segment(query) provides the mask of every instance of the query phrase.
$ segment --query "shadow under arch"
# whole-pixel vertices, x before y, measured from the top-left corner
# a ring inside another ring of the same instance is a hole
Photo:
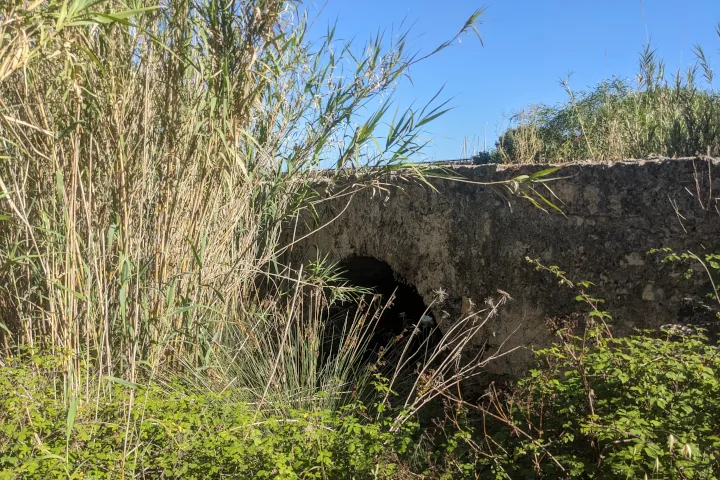
[[[410,340],[409,355],[416,355],[420,349],[430,351],[442,335],[437,326],[432,313],[415,287],[407,282],[395,272],[388,263],[369,256],[353,256],[342,261],[337,265],[343,279],[351,286],[361,287],[381,296],[383,304],[392,298],[392,302],[386,306],[368,343],[363,359],[363,363],[373,363],[388,346],[402,344],[402,340]],[[333,309],[335,318],[353,319],[357,304],[336,304]],[[392,357],[396,357],[399,352],[395,351]]]

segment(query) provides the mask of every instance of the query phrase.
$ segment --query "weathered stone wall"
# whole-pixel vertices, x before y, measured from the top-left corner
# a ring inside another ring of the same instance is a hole
[[[388,263],[401,278],[415,286],[428,304],[438,289],[444,289],[449,296],[445,304],[434,311],[439,319],[443,310],[456,317],[469,299],[479,305],[502,289],[513,298],[477,341],[496,347],[507,338],[504,348],[547,345],[552,338],[545,319],[579,310],[572,291],[562,286],[548,273],[536,272],[524,257],[538,257],[546,265],[559,265],[572,279],[594,281],[593,295],[606,300],[605,309],[611,312],[616,331],[623,334],[635,327],[652,327],[680,321],[688,292],[698,291],[706,276],[697,274],[693,283],[682,276],[687,267],[663,264],[645,254],[649,249],[667,246],[679,251],[691,250],[697,253],[720,251],[720,201],[720,160],[686,159],[678,160],[629,161],[609,164],[572,164],[553,175],[567,177],[549,184],[563,203],[559,205],[566,216],[553,211],[545,213],[526,200],[514,198],[508,202],[504,188],[443,179],[433,180],[437,193],[422,185],[397,181],[398,186],[387,194],[367,191],[354,197],[343,216],[295,247],[294,259],[314,258],[316,249],[337,261],[354,256],[371,256]],[[491,165],[451,167],[456,173],[473,182],[495,182],[541,170],[547,166],[501,167]],[[530,353],[508,355],[492,365],[494,370],[514,373],[527,366]],[[346,207],[346,198],[329,202],[321,212],[325,222]]]

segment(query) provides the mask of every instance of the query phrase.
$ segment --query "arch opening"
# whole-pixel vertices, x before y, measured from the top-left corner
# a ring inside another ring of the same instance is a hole
[[[381,352],[392,364],[392,357],[399,355],[398,348],[387,351],[388,346],[403,345],[403,341],[412,341],[406,355],[417,355],[421,349],[428,353],[438,342],[442,335],[436,325],[434,317],[416,288],[397,275],[389,264],[373,257],[365,256],[355,256],[342,261],[338,266],[342,272],[342,277],[350,286],[363,288],[381,296],[381,304],[385,305],[392,297],[392,302],[386,305],[369,340],[363,356],[363,363],[373,363],[380,358]],[[330,322],[330,328],[338,328],[338,322],[352,321],[358,305],[338,302],[333,308],[332,317],[336,320]]]

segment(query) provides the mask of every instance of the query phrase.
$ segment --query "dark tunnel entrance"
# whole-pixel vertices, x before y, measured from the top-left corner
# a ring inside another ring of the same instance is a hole
[[[386,306],[377,324],[374,334],[370,338],[363,359],[363,363],[372,363],[380,358],[380,353],[384,352],[385,360],[392,361],[406,341],[411,342],[406,355],[415,356],[421,349],[426,352],[431,351],[442,336],[437,328],[433,314],[428,309],[417,289],[397,276],[388,263],[367,256],[357,256],[345,260],[338,265],[342,272],[342,276],[348,284],[357,287],[362,287],[382,296],[382,306],[394,295],[392,303]],[[337,304],[333,307],[334,327],[338,326],[337,321],[343,322],[350,321],[354,318],[357,305],[346,302]],[[386,348],[393,346],[389,353]]]

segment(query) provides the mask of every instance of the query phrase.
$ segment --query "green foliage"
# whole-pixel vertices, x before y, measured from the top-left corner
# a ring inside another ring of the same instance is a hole
[[[474,165],[483,165],[497,163],[502,163],[502,159],[499,154],[497,150],[490,152],[481,151],[471,157]]]
[[[7,359],[7,364],[0,373],[0,479],[21,478],[181,478],[188,479],[235,478],[345,478],[351,471],[354,478],[392,478],[399,455],[408,449],[417,426],[413,421],[395,429],[389,416],[373,418],[376,412],[355,401],[336,411],[322,410],[264,408],[260,413],[256,405],[233,400],[230,393],[196,393],[178,384],[132,387],[108,380],[97,386],[101,393],[94,398],[67,403],[61,402],[63,386],[55,381],[54,375],[64,361],[58,355],[24,355]]]
[[[493,437],[503,448],[497,451],[497,460],[511,477],[545,475],[573,478],[580,476],[608,478],[713,478],[720,473],[720,353],[701,336],[691,336],[673,340],[647,332],[621,339],[607,339],[606,344],[578,354],[584,338],[569,337],[570,345],[556,346],[538,352],[538,359],[544,367],[530,372],[504,406],[515,424],[530,435],[526,437],[508,428]]]
[[[660,255],[660,263],[690,264],[683,276],[687,279],[692,278],[696,273],[695,267],[700,267],[710,283],[710,291],[704,292],[705,301],[715,304],[716,308],[720,306],[720,294],[717,287],[720,277],[720,254],[712,253],[707,253],[698,255],[690,251],[686,252],[678,253],[669,248],[665,247],[660,249],[652,249],[648,251],[648,255]],[[720,308],[716,311],[716,315],[720,320]]]
[[[599,160],[618,160],[656,155],[669,156],[693,156],[699,154],[720,154],[720,96],[713,86],[713,72],[700,46],[695,48],[695,63],[683,74],[679,71],[670,78],[666,77],[664,64],[650,47],[646,47],[640,57],[638,73],[635,86],[628,80],[616,78],[604,81],[591,91],[576,92],[571,89],[568,78],[561,83],[568,94],[568,100],[557,106],[535,105],[512,115],[510,125],[497,142],[493,156],[507,163],[554,163],[588,159]],[[703,85],[697,78],[700,74],[703,78]]]
[[[536,268],[553,274],[561,284],[579,291],[576,300],[590,307],[578,334],[576,325],[556,325],[559,341],[549,348],[536,352],[538,364],[507,396],[491,390],[482,408],[487,421],[485,441],[491,446],[485,462],[498,478],[555,476],[565,478],[716,478],[720,473],[720,350],[700,333],[677,336],[671,331],[640,331],[628,338],[613,338],[609,325],[610,315],[599,308],[603,302],[589,294],[590,282],[573,282],[556,266],[545,267],[538,260],[528,259]]]

